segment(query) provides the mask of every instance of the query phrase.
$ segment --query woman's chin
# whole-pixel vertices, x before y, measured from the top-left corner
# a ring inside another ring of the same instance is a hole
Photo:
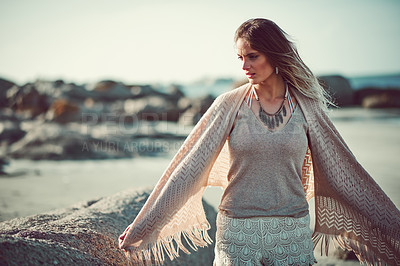
[[[248,79],[250,84],[254,84],[253,85],[260,83],[256,81],[257,80],[252,79]]]

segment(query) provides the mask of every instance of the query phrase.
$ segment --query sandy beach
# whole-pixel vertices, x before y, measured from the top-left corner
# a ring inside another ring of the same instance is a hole
[[[0,220],[4,221],[12,218],[30,215],[68,206],[80,201],[88,200],[113,194],[130,187],[153,187],[169,163],[173,154],[162,157],[139,157],[131,159],[106,160],[68,161],[43,161],[13,160],[5,170],[10,173],[26,172],[21,176],[0,178]],[[400,207],[400,162],[399,158],[400,144],[400,111],[396,109],[378,110],[371,110],[359,108],[348,108],[334,111],[330,114],[337,128],[359,161],[373,177],[398,207]],[[204,197],[213,207],[218,208],[222,190],[218,188],[207,188]],[[358,265],[358,263],[339,261],[335,259],[317,256],[319,261],[318,265]]]

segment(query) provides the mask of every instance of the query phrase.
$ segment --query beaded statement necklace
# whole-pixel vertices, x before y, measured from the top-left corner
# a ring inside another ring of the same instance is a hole
[[[287,113],[287,111],[285,105],[285,101],[288,100],[288,102],[291,114],[294,112],[294,106],[292,100],[288,91],[288,86],[286,80],[285,83],[285,94],[284,98],[280,107],[276,112],[271,114],[271,113],[266,112],[262,107],[257,94],[255,90],[254,86],[253,86],[247,102],[251,107],[251,99],[253,98],[252,96],[253,94],[255,98],[260,106],[259,113],[260,120],[271,130],[283,123],[283,117],[286,117]]]

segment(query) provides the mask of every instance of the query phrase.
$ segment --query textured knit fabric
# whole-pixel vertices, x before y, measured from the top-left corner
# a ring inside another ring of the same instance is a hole
[[[153,262],[163,262],[167,255],[171,260],[179,255],[179,250],[190,253],[183,243],[187,243],[194,249],[205,246],[211,241],[207,233],[210,226],[206,218],[202,204],[202,194],[207,186],[220,186],[224,188],[228,185],[227,175],[229,168],[229,152],[226,141],[241,103],[251,86],[247,84],[237,89],[220,95],[214,102],[194,128],[170,163],[140,212],[120,237],[119,247],[124,249],[134,264],[143,264]],[[372,264],[400,265],[400,212],[372,178],[357,161],[326,114],[321,110],[318,102],[303,95],[297,90],[292,91],[304,114],[309,128],[309,147],[303,165],[303,185],[307,200],[315,196],[315,208],[316,222],[313,237],[314,244],[321,243],[323,251],[333,241],[340,246],[349,250],[353,250],[360,260]]]
[[[307,266],[316,263],[313,251],[312,233],[310,229],[310,215],[298,218],[288,217],[265,217],[243,218],[232,218],[219,213],[217,214],[217,227],[214,266],[221,266],[244,265],[255,266],[267,265],[282,266],[286,265]]]
[[[243,103],[240,108],[232,131],[229,137],[228,143],[231,156],[231,163],[228,178],[229,184],[224,192],[219,209],[228,216],[237,218],[271,216],[282,216],[301,217],[308,214],[308,205],[302,184],[302,167],[308,144],[307,134],[307,124],[303,115],[301,108],[296,108],[294,112],[284,127],[274,132],[267,129],[255,115],[246,103]]]

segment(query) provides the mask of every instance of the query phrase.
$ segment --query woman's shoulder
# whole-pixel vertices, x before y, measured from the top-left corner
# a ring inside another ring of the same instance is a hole
[[[250,83],[245,83],[247,84],[241,85],[241,86],[226,92],[219,95],[216,99],[216,101],[228,101],[234,99],[238,98],[236,97],[241,97],[249,87],[250,85]]]

